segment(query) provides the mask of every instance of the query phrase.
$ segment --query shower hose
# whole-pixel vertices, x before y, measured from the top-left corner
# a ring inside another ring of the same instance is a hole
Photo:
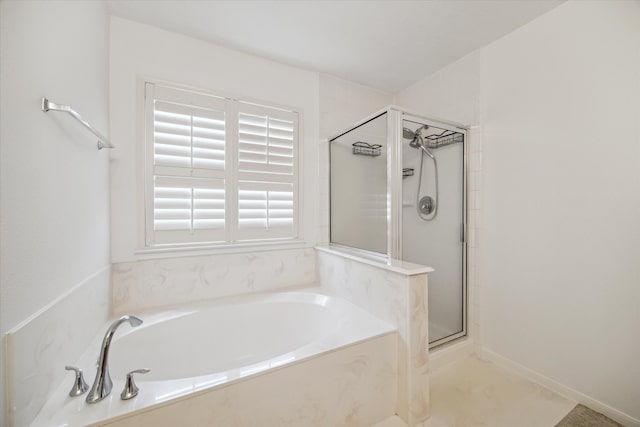
[[[434,155],[430,156],[434,163],[434,179],[435,187],[434,208],[432,213],[428,215],[424,215],[421,210],[420,203],[421,186],[422,182],[423,172],[423,166],[425,154],[423,151],[428,152],[424,146],[421,146],[421,154],[420,169],[418,185],[418,189],[416,195],[416,205],[417,213],[420,218],[425,221],[431,221],[436,217],[439,203],[438,196],[438,176],[437,161]]]

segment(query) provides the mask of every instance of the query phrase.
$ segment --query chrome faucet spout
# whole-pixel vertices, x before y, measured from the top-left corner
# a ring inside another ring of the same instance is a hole
[[[110,325],[104,337],[97,363],[97,373],[93,384],[86,398],[86,403],[94,403],[103,399],[109,395],[112,389],[113,384],[109,372],[108,359],[111,342],[113,336],[120,325],[127,322],[133,327],[138,327],[144,322],[140,319],[131,315],[124,315]]]

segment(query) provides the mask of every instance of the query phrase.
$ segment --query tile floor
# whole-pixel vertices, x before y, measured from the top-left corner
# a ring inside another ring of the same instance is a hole
[[[484,361],[473,355],[441,367],[431,375],[431,417],[422,427],[554,427],[577,403],[571,401],[541,386],[489,362]],[[407,427],[399,417],[392,417],[375,425],[374,427]]]

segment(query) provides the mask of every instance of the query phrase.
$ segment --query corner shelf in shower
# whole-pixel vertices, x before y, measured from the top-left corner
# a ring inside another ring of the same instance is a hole
[[[382,145],[378,144],[369,144],[365,142],[359,141],[352,144],[352,154],[357,155],[362,155],[374,157],[381,155],[381,151]]]
[[[455,132],[450,130],[446,130],[439,134],[429,135],[424,138],[426,147],[429,148],[434,149],[457,143],[460,143],[464,141],[464,137],[462,133]]]

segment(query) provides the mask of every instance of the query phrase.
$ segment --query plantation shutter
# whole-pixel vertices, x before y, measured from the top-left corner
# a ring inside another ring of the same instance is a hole
[[[289,238],[297,237],[297,195],[298,119],[297,113],[247,103],[239,102],[237,126],[238,130],[238,150],[237,193],[238,205],[237,236],[238,240]]]
[[[149,117],[146,130],[151,143],[147,145],[147,167],[151,168],[152,175],[147,184],[147,221],[147,229],[154,232],[147,234],[147,244],[166,244],[225,241],[226,237],[226,207],[225,189],[228,179],[226,166],[227,120],[227,101],[223,98],[147,83],[146,88],[146,104]]]
[[[298,116],[296,112],[213,96],[208,94],[146,82],[145,90],[145,246],[200,246],[210,244],[232,244],[238,242],[293,239],[298,238]]]

